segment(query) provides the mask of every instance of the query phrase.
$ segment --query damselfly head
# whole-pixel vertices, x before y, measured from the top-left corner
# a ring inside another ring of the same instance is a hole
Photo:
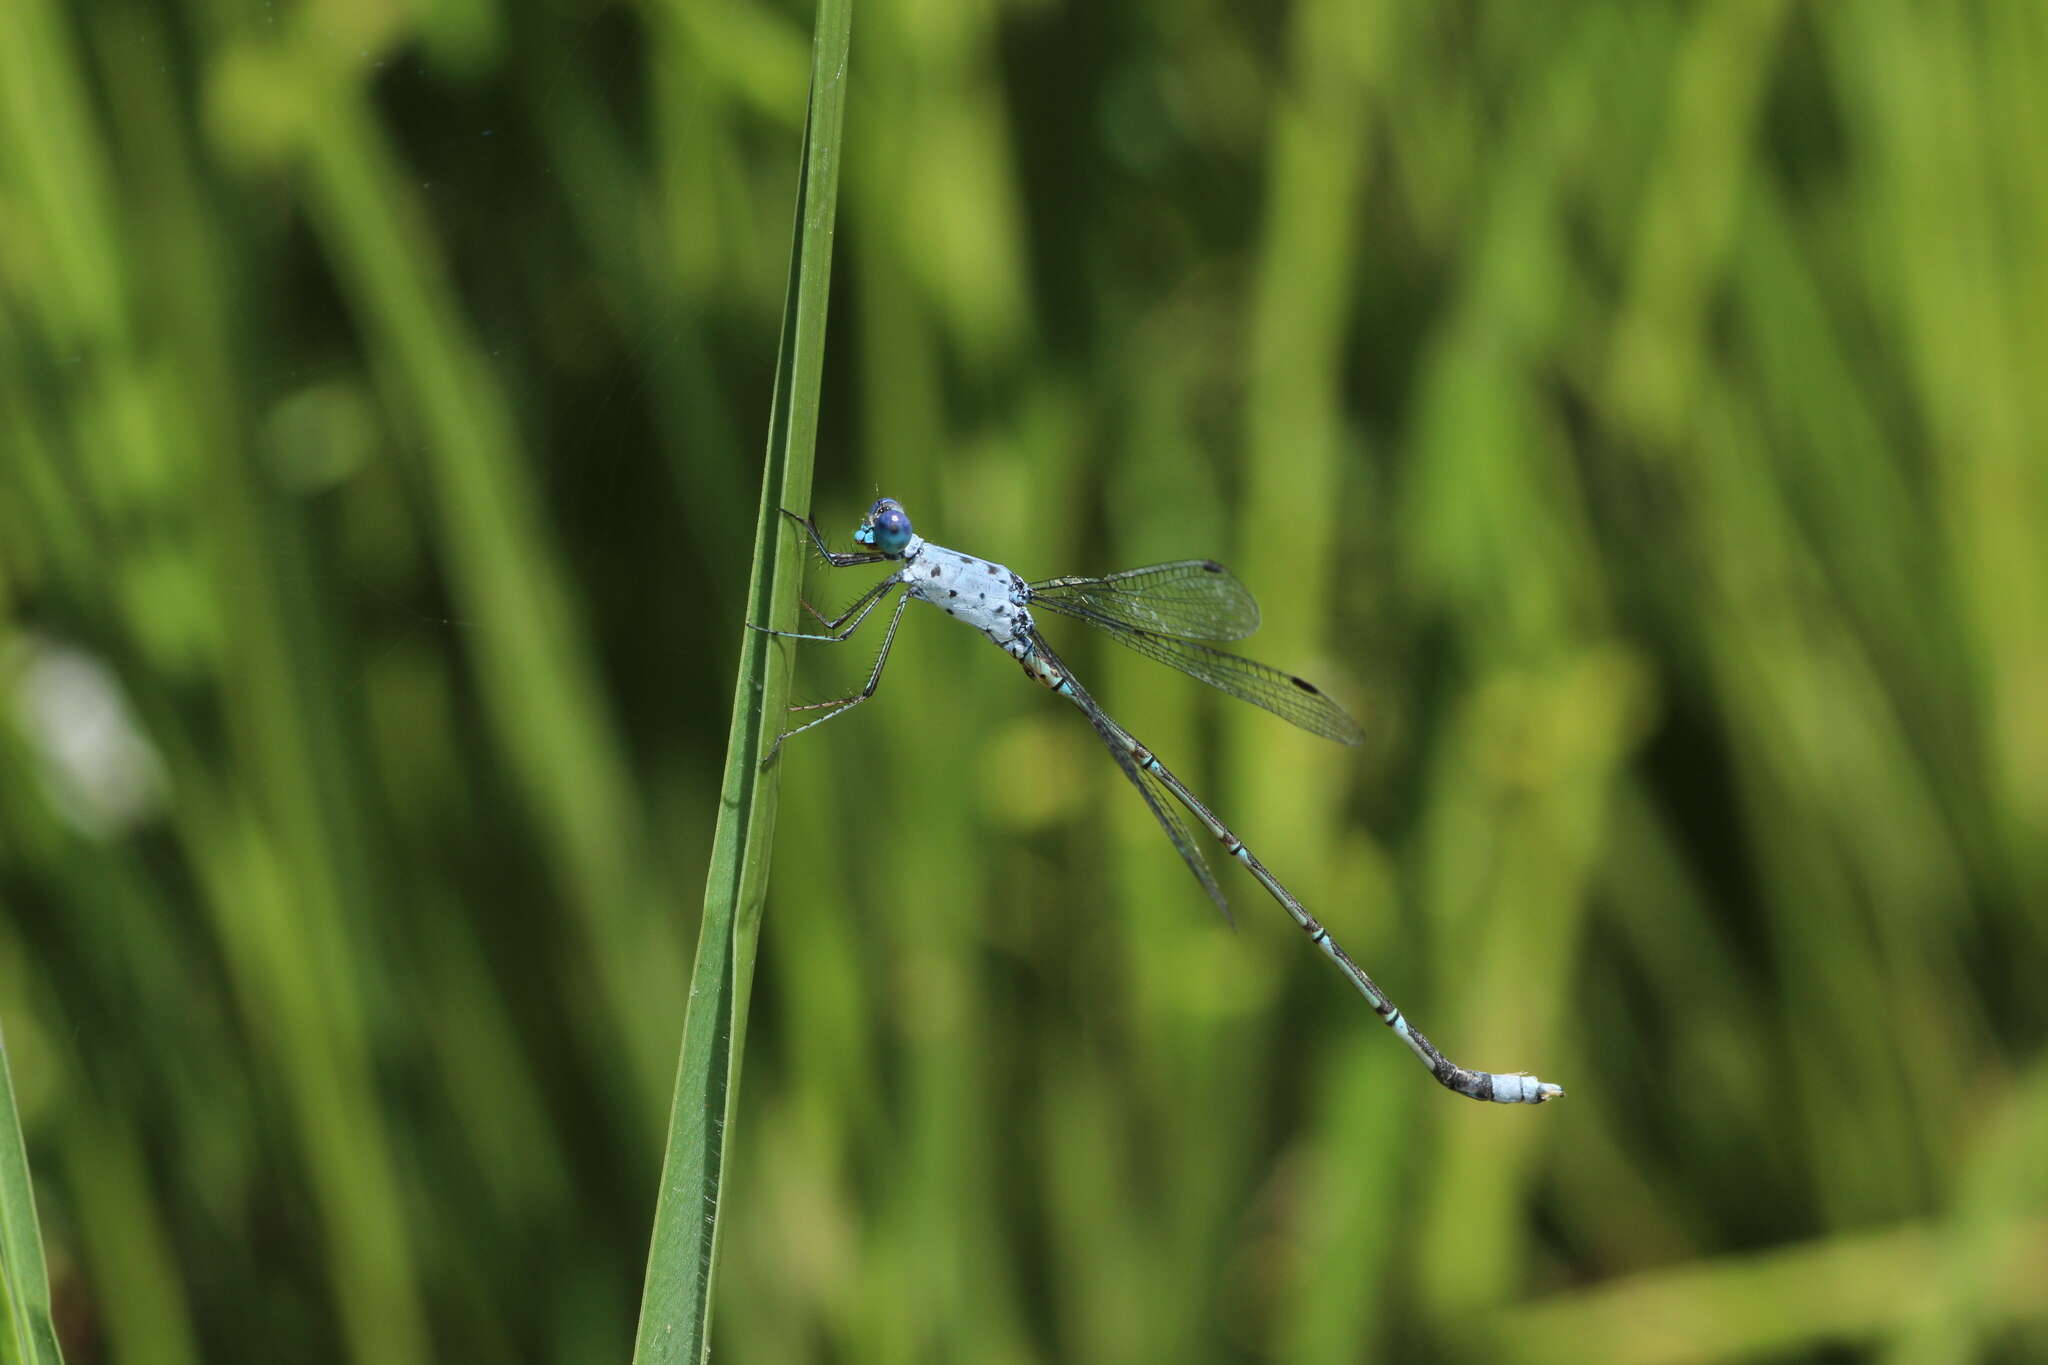
[[[913,536],[911,521],[898,502],[890,498],[880,498],[873,505],[863,521],[852,535],[857,542],[871,546],[884,555],[893,557],[902,553]]]

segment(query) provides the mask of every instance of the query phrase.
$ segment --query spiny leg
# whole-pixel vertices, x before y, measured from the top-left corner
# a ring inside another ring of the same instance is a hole
[[[835,634],[820,634],[783,631],[748,623],[748,628],[772,637],[821,642],[843,642],[855,633],[873,609],[900,580],[893,576],[873,586],[836,618],[827,619],[807,602],[800,599],[800,605]]]
[[[788,518],[807,533],[820,556],[832,567],[848,567],[885,562],[889,556],[871,552],[835,552],[830,549],[812,518],[800,515],[788,509],[778,509]]]
[[[830,708],[825,715],[785,732],[778,737],[762,761],[764,766],[776,757],[784,742],[795,735],[816,727],[869,699],[876,690],[905,608],[911,599],[907,595],[899,600],[866,683],[860,693],[833,701],[790,706],[790,711],[804,711]]]
[[[844,626],[856,607],[865,607],[870,596],[879,596],[887,585],[886,581],[871,588],[835,618],[828,618],[805,598],[799,596],[799,606],[803,611],[826,627],[827,631],[836,631]],[[863,609],[862,616],[866,614]]]

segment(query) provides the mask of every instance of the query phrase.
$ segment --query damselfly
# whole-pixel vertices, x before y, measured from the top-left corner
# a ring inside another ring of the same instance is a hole
[[[924,601],[976,629],[1020,663],[1026,673],[1081,709],[1211,899],[1228,914],[1225,897],[1174,804],[1181,806],[1251,872],[1444,1086],[1476,1100],[1538,1104],[1565,1092],[1526,1073],[1490,1073],[1461,1068],[1442,1055],[1280,881],[1154,754],[1105,713],[1040,636],[1031,610],[1036,607],[1089,622],[1119,643],[1328,739],[1355,745],[1363,736],[1352,718],[1306,680],[1218,649],[1206,642],[1240,640],[1257,628],[1259,613],[1250,593],[1220,564],[1207,560],[1175,561],[1102,577],[1064,577],[1031,583],[996,563],[932,544],[916,534],[900,503],[885,497],[875,502],[853,536],[867,551],[832,552],[812,520],[784,510],[833,568],[894,562],[898,567],[832,619],[803,603],[827,634],[756,630],[789,639],[846,642],[893,589],[903,588],[865,685],[856,695],[791,710],[825,710],[825,714],[778,737],[767,758],[772,759],[788,738],[830,720],[874,696],[905,608],[911,600]]]

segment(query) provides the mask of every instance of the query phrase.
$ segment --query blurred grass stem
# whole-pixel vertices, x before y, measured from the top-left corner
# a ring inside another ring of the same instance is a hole
[[[10,1365],[55,1365],[62,1360],[54,1332],[43,1247],[36,1216],[25,1147],[19,1124],[4,1036],[0,1036],[0,1360]]]

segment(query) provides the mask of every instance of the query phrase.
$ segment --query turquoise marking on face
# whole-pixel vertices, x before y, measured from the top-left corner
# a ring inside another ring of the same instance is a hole
[[[875,502],[861,524],[853,533],[853,538],[860,543],[872,546],[885,556],[900,555],[913,535],[911,521],[898,502],[889,498],[881,498]]]

